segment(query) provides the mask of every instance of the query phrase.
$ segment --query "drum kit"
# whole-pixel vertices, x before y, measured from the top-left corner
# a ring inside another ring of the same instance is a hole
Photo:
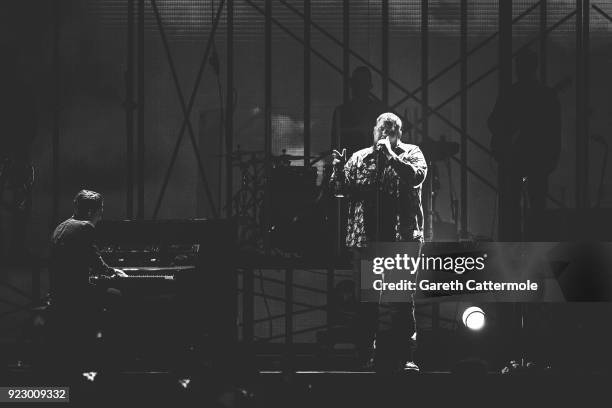
[[[305,160],[311,160],[317,157],[287,154],[285,149],[280,155],[271,155],[267,159],[264,150],[243,150],[239,148],[227,155],[233,166],[238,169],[240,177],[239,187],[232,197],[232,212],[237,218],[239,226],[239,242],[248,247],[262,248],[264,235],[263,227],[265,223],[263,219],[264,195],[266,188],[266,164],[269,159],[270,167],[270,177],[269,184],[273,201],[291,198],[289,205],[295,205],[297,197],[305,198],[303,193],[316,190],[316,167],[308,166],[303,166]],[[271,202],[271,207],[278,210],[270,212],[276,218],[292,210],[282,203]],[[287,190],[291,191],[292,195],[279,193]],[[298,166],[291,165],[298,161],[302,163]],[[226,157],[226,155],[216,155],[213,157]],[[274,219],[270,221],[279,221]]]
[[[331,173],[329,164],[325,165],[321,183],[317,186],[317,172],[316,163],[328,159],[331,155],[331,150],[315,156],[293,155],[283,150],[281,155],[269,155],[270,175],[269,185],[271,195],[269,203],[272,209],[271,224],[267,230],[276,234],[293,223],[306,212],[313,211],[314,206],[321,198],[326,186],[326,179]],[[261,150],[241,150],[239,145],[238,149],[227,155],[233,166],[239,169],[240,185],[232,199],[233,213],[237,218],[240,226],[239,238],[242,244],[263,248],[264,223],[263,218],[264,192],[266,188],[266,153]],[[441,222],[434,208],[436,195],[440,188],[439,174],[436,162],[447,162],[449,183],[452,187],[449,159],[459,152],[459,143],[445,141],[443,137],[439,141],[429,140],[419,145],[427,161],[429,169],[428,179],[424,185],[426,225],[426,239],[433,240],[434,216],[438,218],[437,224],[443,229],[449,230],[450,223]],[[455,232],[457,223],[457,203],[451,190],[451,206]],[[226,155],[217,155],[214,157],[226,157]]]

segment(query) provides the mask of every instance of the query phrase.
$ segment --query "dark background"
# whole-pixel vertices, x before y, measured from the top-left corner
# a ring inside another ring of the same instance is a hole
[[[126,2],[100,0],[96,1],[61,1],[60,61],[60,218],[71,214],[71,198],[79,188],[88,187],[104,193],[106,218],[125,218],[126,181],[125,112],[126,26]],[[2,43],[16,50],[20,73],[33,91],[32,107],[37,113],[37,134],[31,149],[37,175],[34,191],[32,219],[28,231],[28,244],[36,254],[44,251],[51,221],[51,144],[55,103],[53,67],[53,1],[10,2],[3,5]],[[151,216],[180,126],[182,115],[150,3],[146,2],[145,63],[145,216]],[[264,150],[264,18],[244,0],[235,3],[235,85],[237,100],[234,124],[234,148]],[[300,154],[303,150],[303,46],[272,24],[272,154],[289,153]],[[575,18],[571,18],[548,36],[548,83],[552,86],[568,76],[574,83],[560,95],[563,121],[563,147],[559,166],[551,178],[550,194],[568,207],[574,206],[575,172]],[[190,94],[211,25],[212,10],[219,2],[174,1],[158,0],[158,4],[184,95]],[[410,90],[420,85],[420,1],[390,1],[390,77]],[[590,95],[592,112],[589,125],[592,135],[609,137],[611,108],[609,34],[611,23],[591,10]],[[218,203],[218,162],[219,144],[217,117],[220,104],[216,76],[208,65],[202,80],[191,117],[217,208]],[[159,218],[185,218],[211,215],[198,184],[196,161],[185,136],[160,212]],[[329,148],[332,109],[342,101],[342,77],[313,54],[312,59],[312,153],[320,153]],[[459,57],[459,2],[430,1],[430,76]],[[350,46],[354,51],[379,68],[381,55],[381,1],[350,1]],[[468,232],[495,238],[496,193],[471,175],[468,180]],[[490,136],[485,123],[497,95],[497,73],[493,73],[468,92],[468,133],[487,147]],[[468,29],[469,49],[497,30],[497,1],[469,1]],[[312,1],[312,20],[341,40],[342,36],[342,1],[316,1]],[[468,83],[497,63],[497,38],[468,59]],[[459,70],[457,66],[430,87],[430,104],[434,106],[459,90]],[[539,17],[537,8],[513,27],[513,49],[517,49],[538,34]],[[468,143],[469,166],[495,185],[496,165],[484,152]],[[312,47],[341,68],[342,49],[312,28]],[[303,21],[279,2],[273,2],[273,16],[302,39]],[[595,199],[603,152],[600,144],[590,142],[590,198]],[[222,92],[225,99],[225,18],[223,13],[215,41],[219,55]],[[437,208],[443,219],[450,221],[447,172],[441,167],[441,189]],[[575,8],[573,1],[550,1],[548,19],[550,26]],[[450,140],[459,141],[459,135],[436,117],[430,117],[430,136],[437,140],[442,133]],[[459,122],[459,98],[440,111],[455,123]],[[396,109],[413,119],[419,116],[418,105],[408,101]],[[514,1],[513,16],[518,15],[536,2]],[[459,165],[453,162],[453,188],[459,192]],[[390,84],[390,101],[394,102],[404,96]],[[374,94],[380,96],[381,76],[374,74]],[[610,1],[597,1],[602,10],[611,9]],[[612,202],[606,188],[602,205],[609,206]],[[353,57],[350,61],[351,69],[363,64]],[[299,11],[303,2],[291,1]]]
[[[59,220],[69,217],[72,211],[72,197],[81,187],[99,191],[105,196],[105,218],[126,219],[125,72],[127,61],[126,2],[117,0],[57,1],[34,1],[4,2],[1,6],[0,43],[4,49],[3,66],[15,65],[18,78],[29,88],[37,132],[30,151],[36,171],[31,219],[27,228],[27,247],[33,256],[45,256],[53,220],[52,135],[55,130],[54,111],[59,111]],[[182,115],[159,33],[149,1],[146,5],[145,54],[145,219],[151,216],[180,126]],[[234,117],[234,148],[264,150],[264,17],[245,1],[235,1],[234,77],[237,102]],[[303,153],[303,48],[273,23],[272,36],[272,153]],[[563,143],[560,164],[550,179],[550,194],[571,209],[575,204],[576,112],[575,99],[575,18],[571,18],[548,36],[547,74],[549,86],[569,77],[573,84],[561,94]],[[211,26],[212,12],[220,1],[158,0],[158,4],[184,95],[190,94]],[[219,79],[224,101],[229,95],[225,86],[226,34],[224,11],[215,40],[221,66],[219,78],[207,65],[191,117],[217,209],[225,205],[224,173],[218,173],[219,135]],[[412,90],[420,85],[420,1],[390,1],[390,77],[405,87]],[[591,10],[590,83],[590,136],[610,137],[612,51],[610,45],[612,23]],[[185,136],[158,218],[211,217],[211,212],[204,198],[193,153]],[[332,110],[343,98],[342,76],[312,55],[312,153],[329,149]],[[459,57],[459,1],[431,0],[430,5],[429,73],[434,74]],[[381,1],[350,1],[350,47],[374,65],[381,67]],[[496,239],[496,193],[471,175],[468,179],[468,232]],[[498,75],[494,72],[468,92],[468,133],[487,147],[490,135],[485,122],[497,97]],[[469,1],[469,49],[498,29],[498,0]],[[312,19],[337,38],[342,39],[342,1],[312,0]],[[468,59],[468,82],[476,78],[498,62],[497,38]],[[430,105],[435,106],[460,89],[458,66],[430,86]],[[539,33],[538,9],[513,26],[513,50],[517,49]],[[469,166],[495,185],[498,171],[493,160],[469,143]],[[599,143],[590,142],[588,195],[595,200],[604,151]],[[313,28],[312,47],[341,68],[342,49]],[[303,21],[279,2],[273,1],[272,16],[302,39]],[[550,26],[574,9],[575,1],[549,1],[548,21]],[[441,188],[437,208],[443,219],[450,221],[450,207],[446,199],[451,183],[441,166]],[[430,119],[430,137],[459,141],[459,134],[434,117]],[[316,326],[324,317],[322,310],[297,315],[295,330]],[[325,277],[300,270],[294,280],[315,287],[325,287]],[[283,318],[274,319],[269,333],[267,322],[256,326],[258,336],[277,335],[284,329]],[[440,111],[454,123],[459,123],[459,98]],[[29,288],[29,276],[20,271],[3,277],[19,287]],[[420,117],[418,104],[408,101],[396,109],[412,119]],[[325,296],[297,290],[295,299],[320,304]],[[440,310],[453,322],[461,306],[449,303]],[[13,336],[23,315],[8,318],[6,336]],[[517,16],[536,2],[515,0],[512,15]],[[59,58],[54,60],[55,17],[59,16]],[[452,189],[459,191],[459,165],[452,163]],[[612,194],[607,183],[601,207],[612,207]],[[19,129],[2,129],[2,139],[19,137]],[[393,102],[404,96],[391,84],[388,98]],[[381,76],[373,74],[374,94],[381,95]],[[612,0],[591,2],[612,13]],[[1,211],[3,233],[6,237],[8,213]],[[313,341],[312,330],[295,340]],[[257,300],[258,317],[264,315],[263,301]],[[273,312],[282,308],[281,302],[269,301]],[[351,57],[351,70],[363,63]],[[288,2],[302,11],[302,2],[293,0]],[[9,82],[18,79],[5,74],[1,80]],[[54,75],[54,63],[59,64],[59,76]],[[269,277],[276,277],[277,271],[266,271]],[[264,1],[257,0],[252,2],[262,8]],[[266,282],[269,291],[279,289]],[[606,181],[612,170],[606,169]]]

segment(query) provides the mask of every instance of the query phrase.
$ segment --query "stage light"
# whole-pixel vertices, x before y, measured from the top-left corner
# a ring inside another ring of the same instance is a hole
[[[481,308],[474,306],[469,307],[463,312],[462,319],[463,322],[466,327],[472,330],[479,330],[483,328],[485,324],[485,313]]]
[[[189,378],[183,378],[178,380],[179,385],[183,388],[186,389],[188,388],[190,383],[191,383],[191,379]]]

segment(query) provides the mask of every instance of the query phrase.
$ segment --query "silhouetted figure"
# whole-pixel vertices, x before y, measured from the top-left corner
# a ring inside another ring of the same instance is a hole
[[[59,358],[71,363],[82,364],[82,360],[87,354],[94,332],[97,314],[102,305],[119,294],[117,290],[110,290],[106,293],[98,293],[90,282],[90,276],[128,276],[122,271],[108,266],[101,257],[95,244],[95,225],[101,220],[103,211],[103,200],[101,194],[88,190],[82,190],[74,198],[74,215],[60,224],[53,233],[51,242],[50,271],[50,283],[52,307],[53,311],[52,332],[53,346],[61,352],[70,351]],[[75,361],[68,361],[70,357],[78,359]]]
[[[371,145],[372,141],[372,124],[375,123],[378,116],[386,111],[384,104],[369,94],[372,88],[372,76],[370,70],[364,66],[360,66],[353,71],[350,81],[351,89],[351,100],[347,103],[339,106],[335,108],[332,120],[332,149],[337,149],[346,148],[349,156],[361,149]]]
[[[337,150],[346,149],[348,157],[357,151],[372,145],[372,127],[379,115],[387,111],[383,103],[370,94],[372,87],[372,75],[370,69],[364,66],[359,66],[353,72],[350,80],[351,90],[351,99],[347,103],[337,106],[333,112],[331,135],[331,148]],[[348,255],[342,251],[342,243],[345,239],[347,206],[346,200],[340,199],[338,203],[335,199],[330,203],[334,207],[339,207],[329,211],[331,215],[329,224],[331,236],[336,236],[336,249],[340,258],[344,258]],[[323,179],[327,180],[332,171],[328,165]],[[327,195],[325,188],[328,183],[324,182],[323,194]]]
[[[491,149],[498,162],[498,170],[500,175],[499,198],[500,221],[499,232],[500,241],[519,241],[525,239],[525,231],[520,231],[526,225],[521,215],[521,197],[529,196],[526,200],[530,209],[528,215],[532,217],[545,209],[548,189],[548,178],[557,166],[561,147],[561,129],[560,104],[555,90],[539,82],[536,77],[538,58],[534,52],[527,50],[517,56],[515,67],[518,81],[508,90],[506,95],[500,95],[488,120],[488,125],[492,134]]]
[[[24,76],[24,70],[19,61],[19,55],[16,51],[4,48],[1,52],[5,62],[0,67],[0,121],[2,128],[0,139],[0,191],[1,209],[5,216],[0,215],[0,226],[5,223],[9,231],[9,245],[1,245],[2,228],[0,228],[0,257],[4,248],[8,249],[8,256],[16,260],[22,260],[26,258],[25,244],[25,233],[31,210],[31,190],[34,179],[34,170],[30,160],[30,150],[32,142],[36,134],[36,106],[33,93],[30,88],[28,81]],[[1,222],[3,220],[10,220],[10,222]]]
[[[354,251],[354,282],[360,282],[360,259],[372,242],[423,242],[423,212],[421,196],[421,186],[426,176],[427,166],[424,156],[418,146],[401,142],[402,121],[394,113],[384,113],[377,118],[369,146],[353,153],[345,164],[346,152],[334,151],[333,172],[330,183],[335,192],[345,195],[348,199],[348,218],[346,247]],[[389,304],[392,323],[391,336],[385,357],[394,361],[385,361],[384,365],[390,363],[403,370],[419,370],[413,361],[412,353],[416,340],[416,325],[412,294],[402,302]],[[366,355],[378,328],[378,312],[376,303],[362,303],[360,314],[361,338],[357,340],[362,359]]]

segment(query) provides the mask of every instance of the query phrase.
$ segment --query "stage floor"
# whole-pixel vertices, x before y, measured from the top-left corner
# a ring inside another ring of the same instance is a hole
[[[26,369],[12,369],[4,372],[0,385],[15,386],[46,386],[70,383],[71,406],[147,406],[254,407],[366,407],[408,406],[417,402],[433,406],[485,403],[488,407],[517,403],[522,406],[562,404],[576,404],[608,397],[611,376],[597,373],[583,374],[572,373],[526,374],[503,375],[496,372],[483,375],[461,375],[440,371],[387,376],[368,371],[306,371],[286,372],[275,370],[265,370],[243,378],[225,378],[225,374],[216,371],[184,373],[164,371],[125,371],[113,374],[97,373],[94,381],[88,381],[82,374],[65,380],[55,376],[43,376]]]

